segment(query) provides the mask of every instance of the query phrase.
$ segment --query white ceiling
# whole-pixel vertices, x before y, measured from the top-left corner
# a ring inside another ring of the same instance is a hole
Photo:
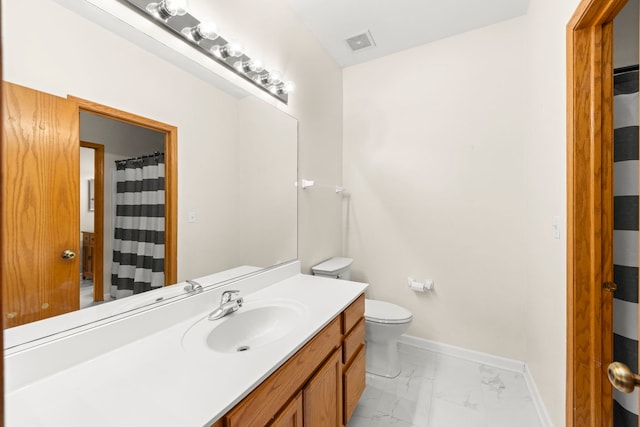
[[[338,64],[344,67],[364,62],[396,52],[526,14],[529,0],[337,0],[287,0],[292,8],[334,58]],[[369,30],[377,46],[353,52],[344,40],[350,37],[362,33]]]

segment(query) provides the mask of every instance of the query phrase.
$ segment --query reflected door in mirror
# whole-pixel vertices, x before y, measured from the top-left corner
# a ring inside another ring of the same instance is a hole
[[[3,294],[3,327],[7,328],[77,310],[79,306],[79,213],[77,208],[79,201],[79,115],[77,103],[38,91],[3,82],[3,130],[1,151],[2,189],[2,232],[0,236],[2,254],[0,277]]]

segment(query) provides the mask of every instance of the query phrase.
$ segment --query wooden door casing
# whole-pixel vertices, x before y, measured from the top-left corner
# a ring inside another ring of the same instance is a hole
[[[3,214],[2,232],[0,238],[3,254],[0,271],[0,282],[3,292],[3,327],[7,328],[73,311],[79,309],[79,258],[63,259],[61,255],[67,249],[79,254],[79,114],[76,102],[3,81],[3,126],[1,155]]]
[[[612,425],[612,389],[606,378],[606,369],[612,358],[612,295],[603,290],[603,283],[612,280],[613,198],[613,20],[628,0],[582,0],[567,26],[567,359],[566,422],[568,427],[603,427]]]
[[[99,302],[104,301],[104,201],[104,153],[105,149],[104,145],[83,141],[81,141],[79,146],[94,150],[94,175],[95,185],[94,224],[93,265],[94,301]]]

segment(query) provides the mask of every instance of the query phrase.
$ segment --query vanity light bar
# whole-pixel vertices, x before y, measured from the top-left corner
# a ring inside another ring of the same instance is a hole
[[[199,20],[187,12],[186,5],[186,0],[158,0],[154,3],[147,0],[118,0],[181,39],[200,52],[286,104],[288,104],[289,94],[295,90],[295,84],[290,81],[283,81],[278,70],[266,70],[259,59],[251,58],[244,53],[242,46],[239,42],[225,39],[219,34],[217,26],[211,21],[205,18]]]

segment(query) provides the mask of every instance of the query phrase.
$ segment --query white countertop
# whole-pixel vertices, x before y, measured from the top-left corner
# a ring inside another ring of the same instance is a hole
[[[174,325],[56,373],[28,383],[5,394],[5,425],[9,427],[24,426],[137,426],[195,427],[208,425],[217,420],[280,366],[365,290],[367,285],[362,283],[342,281],[299,274],[243,296],[247,305],[262,299],[286,298],[300,303],[306,307],[305,316],[291,333],[272,343],[246,352],[225,354],[203,349],[199,351],[182,348],[182,337],[190,326],[207,315],[210,310],[198,312]]]

